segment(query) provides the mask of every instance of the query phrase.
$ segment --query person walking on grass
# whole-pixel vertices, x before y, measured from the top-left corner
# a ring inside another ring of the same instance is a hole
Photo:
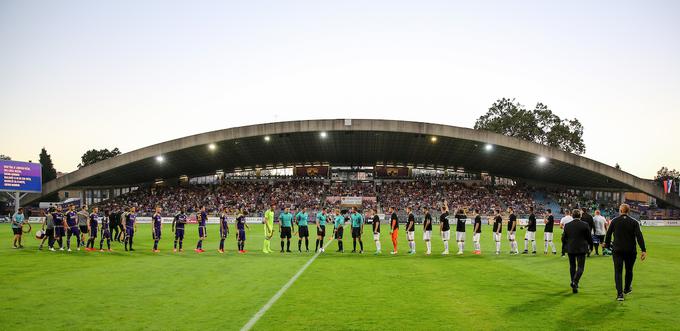
[[[628,215],[630,207],[626,204],[622,204],[619,209],[620,215],[612,220],[606,235],[603,246],[612,250],[612,255],[614,266],[614,275],[618,301],[624,301],[624,295],[632,294],[633,267],[637,258],[637,251],[636,244],[639,245],[641,251],[640,258],[642,262],[647,258],[647,252],[639,221]],[[625,284],[622,280],[624,267],[625,269]]]

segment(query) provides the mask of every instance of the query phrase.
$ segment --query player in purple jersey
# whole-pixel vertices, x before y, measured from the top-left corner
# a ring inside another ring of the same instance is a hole
[[[202,247],[203,241],[207,236],[207,229],[206,227],[208,218],[205,206],[202,206],[197,216],[198,229],[199,239],[195,251],[198,253],[203,253],[204,251]]]
[[[52,213],[53,219],[55,226],[54,239],[59,245],[59,250],[64,251],[63,244],[63,237],[65,234],[65,226],[66,226],[62,212],[62,206],[57,206],[55,211]]]
[[[158,243],[161,238],[162,218],[161,213],[162,209],[160,206],[156,206],[154,215],[152,217],[153,226],[152,227],[152,237],[154,241],[153,252],[157,253],[161,251],[158,248]]]
[[[107,242],[108,251],[112,251],[111,248],[111,242],[110,219],[110,214],[109,210],[105,210],[104,212],[104,216],[101,220],[101,230],[100,247],[100,251],[104,251],[103,247],[103,243],[105,239]]]
[[[136,221],[136,211],[135,207],[131,207],[129,212],[125,216],[125,240],[124,238],[125,251],[134,251],[133,246],[133,242],[134,234],[137,228]]]
[[[187,222],[186,208],[182,207],[180,211],[174,218],[172,224],[172,230],[175,234],[175,236],[173,252],[177,252],[178,246],[179,242],[179,251],[182,252],[183,250],[182,246],[183,244],[184,234],[185,230],[185,226]]]
[[[88,221],[87,228],[89,236],[86,245],[86,251],[95,251],[94,244],[95,240],[97,236],[98,231],[99,221],[98,207],[94,207],[92,211],[88,216]]]
[[[70,253],[71,251],[70,245],[72,236],[76,240],[77,246],[77,250],[80,250],[80,230],[78,224],[77,213],[75,210],[75,205],[69,205],[69,208],[66,214],[67,234],[67,249]]]
[[[229,233],[228,220],[228,209],[229,208],[225,207],[220,215],[220,243],[219,247],[218,252],[223,253],[224,253],[224,243]]]
[[[246,236],[245,228],[250,228],[246,223],[245,212],[241,209],[238,214],[236,218],[237,236],[238,250],[240,254],[248,252],[244,249],[245,244]]]

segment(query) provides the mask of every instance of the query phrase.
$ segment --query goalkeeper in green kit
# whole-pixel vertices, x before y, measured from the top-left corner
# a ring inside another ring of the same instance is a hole
[[[276,205],[272,204],[269,209],[265,212],[264,217],[264,237],[263,252],[268,254],[272,252],[271,247],[271,239],[273,235],[274,210],[275,206]]]

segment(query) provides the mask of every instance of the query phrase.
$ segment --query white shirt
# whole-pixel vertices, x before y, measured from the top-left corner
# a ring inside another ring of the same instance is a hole
[[[595,227],[595,235],[601,236],[606,235],[605,225],[606,221],[606,220],[602,215],[597,215],[593,217],[593,219]]]
[[[568,216],[564,216],[561,220],[560,223],[562,227],[567,226],[565,225],[573,221],[573,217],[569,215],[566,215]]]

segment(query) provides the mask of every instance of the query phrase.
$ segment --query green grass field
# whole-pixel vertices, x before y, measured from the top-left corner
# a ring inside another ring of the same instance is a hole
[[[602,329],[657,330],[680,329],[680,228],[643,228],[650,256],[647,261],[637,263],[633,292],[624,303],[616,302],[611,258],[593,257],[588,259],[579,294],[573,295],[569,287],[567,259],[556,256],[509,256],[506,241],[501,256],[494,256],[490,227],[485,226],[482,235],[483,256],[473,256],[470,228],[465,256],[440,256],[443,246],[437,232],[433,234],[433,256],[425,256],[421,229],[416,234],[418,255],[408,257],[405,235],[401,234],[399,255],[375,255],[371,233],[364,233],[367,254],[335,253],[336,243],[331,243],[325,254],[319,256],[253,327],[257,330],[286,329],[368,329],[381,330],[434,329],[489,330]],[[251,226],[246,244],[247,254],[237,255],[234,235],[227,239],[228,252],[222,255],[216,251],[218,240],[216,224],[209,229],[209,237],[204,246],[208,252],[199,255],[194,252],[197,236],[196,226],[188,226],[184,253],[173,253],[169,226],[165,225],[160,254],[151,253],[150,226],[141,224],[136,240],[136,252],[125,253],[121,244],[115,243],[113,253],[37,251],[38,242],[32,236],[25,239],[25,250],[11,249],[11,230],[4,223],[0,229],[0,330],[92,330],[131,329],[136,330],[239,329],[312,257],[313,253],[278,254],[279,242],[274,240],[275,254],[262,254],[262,226]],[[382,235],[383,252],[392,246],[385,231]],[[543,247],[542,232],[539,228],[539,250]],[[351,249],[351,239],[345,239],[345,247]]]

